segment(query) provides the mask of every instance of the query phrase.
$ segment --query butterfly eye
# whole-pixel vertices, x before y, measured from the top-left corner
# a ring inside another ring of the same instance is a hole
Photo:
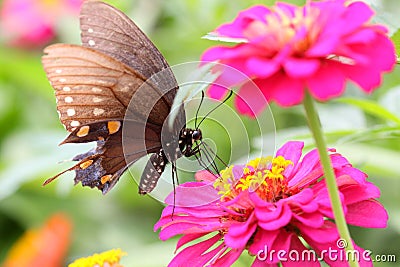
[[[192,134],[192,138],[194,141],[201,140],[202,136],[201,131],[199,130],[194,130]]]

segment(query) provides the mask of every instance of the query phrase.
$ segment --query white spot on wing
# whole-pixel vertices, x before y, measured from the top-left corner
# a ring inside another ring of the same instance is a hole
[[[93,40],[89,40],[88,43],[90,46],[94,46],[95,45],[95,41]]]
[[[66,82],[66,79],[65,78],[61,78],[60,80],[59,78],[59,82]]]
[[[128,92],[129,91],[131,87],[127,86],[125,86],[120,89],[122,92]]]
[[[92,90],[94,92],[102,92],[102,89],[101,88],[93,87]]]
[[[67,110],[67,115],[70,116],[74,116],[76,113],[75,109],[71,109],[73,108]]]
[[[72,103],[73,102],[73,98],[69,96],[65,97],[64,101],[67,103]]]
[[[93,114],[96,116],[98,116],[104,113],[106,111],[103,109],[96,108],[93,110]]]
[[[93,33],[94,32],[92,28],[89,28],[88,31],[89,33]]]
[[[92,99],[94,103],[102,102],[103,100],[104,99],[97,97],[95,97]]]
[[[71,121],[70,125],[73,127],[78,127],[80,124],[80,122],[78,121]]]
[[[71,91],[71,88],[67,86],[65,86],[64,88],[63,86],[63,91],[67,91],[65,92]]]
[[[62,73],[62,70],[61,69],[57,69],[55,72],[58,74]]]

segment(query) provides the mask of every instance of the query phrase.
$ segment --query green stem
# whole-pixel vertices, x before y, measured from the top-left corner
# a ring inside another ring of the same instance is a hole
[[[309,93],[306,93],[304,104],[305,109],[310,129],[312,133],[319,153],[320,159],[322,165],[332,207],[335,221],[341,238],[347,242],[346,252],[354,251],[354,247],[352,242],[345,218],[340,199],[338,188],[336,181],[335,176],[330,158],[328,152],[326,142],[322,130],[318,114],[316,110],[315,105],[313,99]],[[350,260],[349,262],[350,266],[359,266],[357,261],[352,261],[352,257],[350,256]],[[350,255],[352,254],[345,254]]]

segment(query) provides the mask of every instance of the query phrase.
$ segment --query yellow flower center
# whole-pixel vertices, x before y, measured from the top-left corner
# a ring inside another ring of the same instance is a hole
[[[67,266],[69,267],[102,267],[109,266],[118,267],[122,267],[122,265],[119,265],[120,258],[125,255],[126,255],[126,253],[119,249],[113,249],[99,254],[95,254],[91,256],[85,258],[81,258],[76,260],[72,263]]]
[[[234,198],[244,191],[255,192],[259,195],[259,197],[269,202],[274,202],[287,196],[288,187],[286,178],[283,174],[288,165],[293,164],[290,160],[286,160],[282,155],[275,158],[267,157],[257,158],[249,162],[242,170],[242,174],[239,174],[234,175],[234,164],[221,171],[220,178],[215,181],[214,186],[219,192],[221,196],[221,200],[226,201],[230,200]],[[241,177],[238,179],[238,175]]]
[[[303,8],[297,8],[293,15],[286,10],[275,6],[273,12],[267,14],[265,22],[257,20],[249,24],[244,33],[246,37],[251,38],[265,36],[264,44],[267,51],[272,52],[272,55],[286,46],[291,45],[295,55],[300,56],[309,48],[318,36],[321,26],[316,22],[321,12],[318,9],[307,6]],[[303,36],[297,36],[299,32],[303,32]]]

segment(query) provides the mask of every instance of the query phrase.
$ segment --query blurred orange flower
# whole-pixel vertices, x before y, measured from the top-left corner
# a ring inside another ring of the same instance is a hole
[[[23,235],[13,246],[8,253],[5,262],[0,266],[7,267],[59,267],[64,266],[64,262],[68,248],[70,244],[70,239],[72,227],[72,224],[69,218],[63,214],[55,214],[50,217],[41,229],[31,229],[26,231]]]

